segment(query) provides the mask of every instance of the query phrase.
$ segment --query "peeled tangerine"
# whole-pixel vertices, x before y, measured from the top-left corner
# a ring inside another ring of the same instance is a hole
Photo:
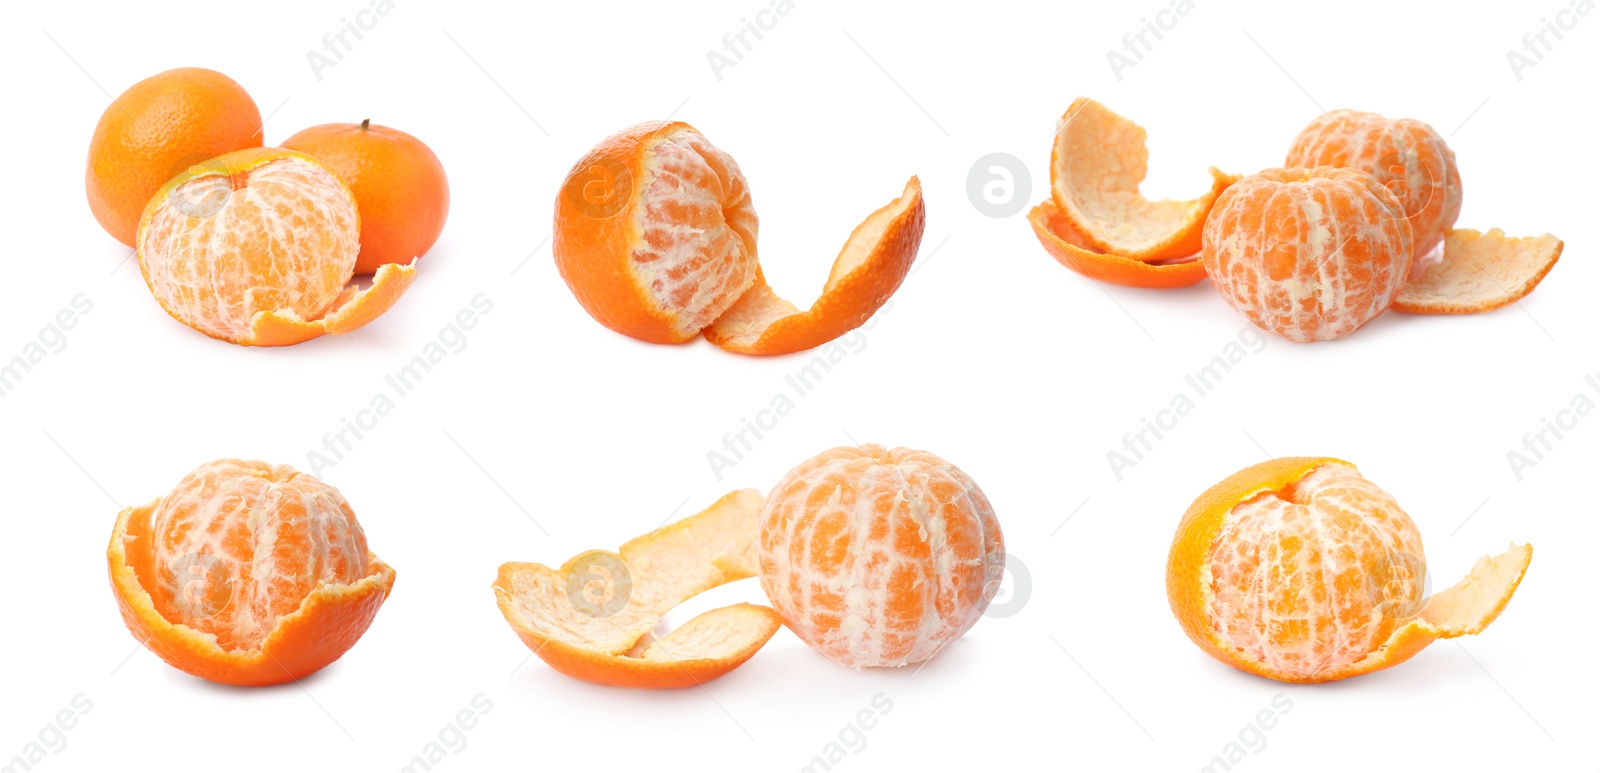
[[[1551,269],[1562,252],[1563,243],[1551,234],[1512,239],[1496,228],[1486,233],[1453,228],[1462,206],[1463,190],[1453,151],[1430,125],[1411,119],[1391,119],[1373,113],[1337,109],[1313,120],[1296,138],[1286,158],[1286,166],[1304,168],[1328,165],[1362,171],[1394,194],[1412,231],[1414,256],[1405,285],[1394,298],[1393,309],[1413,314],[1472,314],[1493,310],[1516,302],[1531,292]]]
[[[269,685],[300,679],[335,661],[360,639],[389,593],[396,573],[368,550],[364,533],[345,497],[326,483],[282,465],[227,459],[207,463],[185,476],[165,498],[120,512],[108,549],[110,576],[124,621],[134,637],[173,667],[214,682],[248,686]]]
[[[1362,477],[1352,464],[1329,458],[1281,458],[1246,468],[1206,491],[1190,507],[1179,526],[1166,564],[1169,605],[1189,638],[1217,660],[1247,672],[1285,682],[1325,682],[1365,674],[1404,662],[1436,639],[1481,633],[1503,611],[1528,568],[1532,547],[1516,544],[1499,556],[1481,558],[1465,580],[1429,597],[1421,536],[1413,522],[1390,495]]]
[[[901,666],[926,661],[977,623],[997,591],[1005,556],[1002,534],[991,505],[973,480],[958,468],[927,452],[870,445],[829,450],[795,467],[774,488],[761,512],[759,559],[762,586],[786,625],[806,643],[838,664],[851,668]]]
[[[756,257],[758,221],[745,178],[734,160],[686,123],[649,122],[630,127],[604,140],[576,163],[564,181],[555,206],[553,250],[558,269],[583,308],[602,325],[625,335],[653,343],[683,343],[700,334],[724,350],[753,355],[776,355],[817,347],[861,325],[875,313],[901,284],[916,256],[926,220],[920,182],[913,176],[899,198],[868,216],[852,233],[834,263],[819,299],[806,312],[780,297],[765,282]]]
[[[572,677],[609,685],[644,688],[679,688],[697,685],[724,675],[752,657],[780,627],[778,617],[769,607],[742,603],[707,611],[658,639],[653,632],[663,616],[688,599],[727,582],[756,576],[755,543],[761,495],[752,489],[729,493],[704,511],[631,540],[616,552],[592,550],[571,558],[558,570],[537,563],[503,563],[493,587],[502,614],[524,643],[553,668]]]
[[[172,317],[211,337],[243,345],[272,346],[294,344],[326,334],[343,334],[361,327],[389,309],[410,284],[416,271],[411,265],[385,264],[364,291],[351,284],[359,248],[360,218],[352,192],[328,166],[301,153],[273,148],[254,148],[228,153],[193,167],[169,181],[147,204],[137,231],[137,252],[144,279],[155,298]]]
[[[1257,326],[1297,342],[1342,339],[1389,308],[1406,281],[1413,257],[1413,234],[1400,200],[1374,177],[1355,169],[1321,167],[1313,169],[1270,169],[1244,178],[1225,191],[1205,223],[1202,261],[1215,286],[1228,303]]]

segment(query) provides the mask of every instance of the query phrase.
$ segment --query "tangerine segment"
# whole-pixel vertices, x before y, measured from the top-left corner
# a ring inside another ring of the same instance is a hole
[[[663,615],[693,596],[724,583],[756,576],[755,545],[761,494],[751,489],[727,494],[704,511],[627,542],[617,552],[589,551],[568,560],[559,570],[535,563],[504,563],[493,586],[501,612],[524,643],[553,668],[575,678],[611,685],[647,688],[674,688],[696,685],[721,676],[749,659],[776,631],[779,619],[771,609],[742,603],[704,613],[657,641],[651,634]]]
[[[1151,263],[1113,254],[1092,251],[1084,237],[1073,228],[1052,200],[1044,200],[1029,213],[1029,220],[1039,241],[1056,260],[1068,268],[1093,280],[1134,287],[1166,289],[1190,286],[1204,279],[1206,275],[1203,263],[1197,259],[1168,263]]]
[[[1399,200],[1373,177],[1357,170],[1321,167],[1314,169],[1270,169],[1243,179],[1225,191],[1206,223],[1201,258],[1212,281],[1227,302],[1257,326],[1298,342],[1341,339],[1387,309],[1405,282],[1412,259],[1412,235]]]
[[[291,310],[257,313],[252,321],[251,336],[245,343],[258,346],[278,346],[295,344],[327,334],[341,335],[363,327],[391,308],[415,279],[416,271],[414,258],[410,264],[385,263],[379,266],[370,286],[360,290],[353,286],[347,287],[330,307],[333,311],[318,319],[304,320]]]
[[[912,176],[899,198],[872,213],[854,230],[836,258],[820,297],[805,313],[770,289],[758,268],[755,284],[729,309],[704,329],[705,338],[725,350],[751,355],[776,355],[805,350],[827,343],[860,326],[883,306],[904,280],[916,258],[925,225],[926,216],[920,180]]]
[[[334,488],[288,467],[220,459],[189,473],[167,497],[120,512],[107,550],[111,579],[124,622],[135,637],[173,667],[214,682],[248,686],[276,684],[303,678],[340,658],[367,629],[392,587],[396,572],[367,550],[364,536],[347,502]]]
[[[254,327],[260,314],[283,314],[287,319],[319,320],[350,297],[346,292],[358,251],[359,215],[350,191],[331,169],[303,154],[272,147],[231,152],[196,166],[172,180],[150,200],[141,221],[137,240],[140,266],[151,293],[171,316],[214,338],[245,345],[255,344]]]
[[[1057,129],[1051,157],[1052,197],[1067,221],[1083,235],[1092,250],[1147,261],[1191,256],[1201,249],[1201,229],[1218,197],[1236,178],[1211,168],[1212,188],[1194,200],[1148,200],[1138,190],[1147,173],[1146,130],[1094,100],[1081,96],[1066,110]]]
[[[1429,267],[1422,275],[1402,288],[1391,307],[1397,311],[1419,314],[1471,314],[1492,310],[1514,303],[1529,294],[1553,268],[1563,251],[1564,243],[1553,235],[1513,238],[1494,228],[1484,234],[1469,228],[1448,231],[1445,238],[1442,261]]]
[[[553,249],[559,271],[584,309],[603,325],[619,333],[654,343],[679,343],[689,340],[730,307],[755,282],[757,219],[744,176],[735,161],[686,123],[649,122],[630,127],[600,142],[569,171],[556,202]]]
[[[1362,477],[1349,463],[1327,458],[1286,458],[1255,465],[1227,478],[1197,499],[1182,520],[1169,555],[1167,578],[1169,602],[1187,636],[1214,658],[1250,673],[1287,682],[1324,682],[1363,674],[1402,663],[1435,639],[1479,633],[1503,610],[1531,560],[1531,548],[1519,545],[1500,557],[1481,559],[1467,579],[1450,589],[1425,599],[1426,569],[1420,532],[1391,496]]]
[[[759,555],[762,586],[786,625],[811,647],[838,664],[851,668],[900,666],[926,661],[977,623],[997,591],[1005,559],[1003,536],[990,503],[969,475],[929,452],[870,445],[831,449],[795,467],[774,488],[762,511]]]
[[[1453,151],[1430,125],[1413,119],[1390,119],[1374,113],[1340,109],[1318,116],[1299,133],[1286,157],[1285,166],[1308,168],[1327,166],[1354,168],[1369,173],[1396,195],[1412,228],[1414,240],[1415,273],[1426,267],[1426,257],[1437,248],[1459,215],[1463,194],[1462,183]]]

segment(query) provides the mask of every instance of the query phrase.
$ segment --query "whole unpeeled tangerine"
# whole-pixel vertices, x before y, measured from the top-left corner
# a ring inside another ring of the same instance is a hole
[[[444,168],[432,150],[419,139],[402,131],[364,121],[359,124],[341,123],[319,125],[302,130],[284,141],[280,147],[306,153],[331,167],[352,191],[360,214],[360,247],[355,266],[355,274],[371,274],[384,264],[408,264],[429,251],[444,228],[449,209],[449,190]]]
[[[89,148],[86,176],[87,197],[94,216],[110,235],[133,248],[140,217],[148,201],[167,181],[192,166],[228,152],[262,146],[262,119],[255,103],[241,85],[219,72],[200,68],[180,68],[159,73],[131,86],[108,106],[97,123]]]

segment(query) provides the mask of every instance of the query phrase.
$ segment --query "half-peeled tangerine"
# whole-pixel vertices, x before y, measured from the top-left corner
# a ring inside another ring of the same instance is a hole
[[[415,278],[414,265],[387,265],[364,290],[350,284],[359,247],[359,213],[351,191],[329,167],[301,153],[274,148],[254,148],[228,153],[197,165],[172,179],[151,199],[141,218],[136,241],[140,267],[151,293],[171,316],[211,337],[243,345],[279,346],[297,343],[326,334],[344,334],[365,325],[389,309]]]
[[[396,572],[367,549],[365,537],[349,505],[334,487],[285,466],[221,459],[191,471],[166,497],[119,512],[107,551],[110,579],[122,617],[133,637],[173,667],[214,682],[244,686],[261,686],[299,680],[339,659],[366,631],[392,588]]]
[[[576,164],[565,179],[556,200],[553,251],[559,271],[581,305],[597,321],[616,332],[653,343],[683,343],[700,334],[724,350],[753,355],[777,355],[817,347],[863,324],[903,282],[917,253],[926,219],[920,182],[913,176],[897,199],[872,214],[855,229],[836,259],[820,298],[806,312],[778,296],[765,282],[756,257],[758,221],[744,176],[735,161],[685,122],[650,122],[630,127],[602,141]]]
[[[579,679],[608,685],[643,688],[680,688],[702,684],[723,675],[747,661],[774,635],[782,622],[771,607],[742,603],[707,611],[658,639],[652,633],[664,614],[707,589],[757,575],[756,543],[762,498],[754,489],[731,492],[703,511],[624,543],[617,552],[589,551],[572,558],[558,570],[537,563],[503,563],[493,587],[502,614],[522,641],[555,670]]]
[[[1532,560],[1532,547],[1518,544],[1498,556],[1481,558],[1466,578],[1445,591],[1427,596],[1427,571],[1419,530],[1391,496],[1361,476],[1352,465],[1334,458],[1278,458],[1243,469],[1204,492],[1188,509],[1178,527],[1167,563],[1167,587],[1170,606],[1187,636],[1216,660],[1256,675],[1287,682],[1322,682],[1362,675],[1402,663],[1436,640],[1480,633],[1502,613]]]

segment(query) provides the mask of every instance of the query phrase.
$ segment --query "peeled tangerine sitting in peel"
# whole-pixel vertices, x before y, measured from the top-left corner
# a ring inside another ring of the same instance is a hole
[[[330,664],[357,642],[390,592],[396,573],[368,550],[365,535],[348,503],[334,487],[283,465],[226,459],[204,464],[183,478],[165,498],[120,512],[108,549],[110,577],[124,621],[135,638],[173,667],[215,682],[252,687],[298,680]]]
[[[503,563],[493,587],[501,612],[522,641],[553,668],[572,677],[609,685],[645,688],[679,688],[697,685],[722,676],[745,662],[770,639],[781,623],[769,607],[743,603],[707,611],[659,639],[652,633],[663,616],[689,598],[724,583],[755,576],[755,541],[762,496],[752,489],[728,493],[704,511],[631,540],[615,552],[593,550],[578,555],[557,569],[534,563]]]
[[[1531,562],[1532,547],[1518,544],[1499,556],[1481,558],[1466,579],[1442,592],[1427,596],[1427,569],[1419,530],[1391,496],[1364,478],[1348,463],[1330,458],[1282,458],[1258,464],[1236,473],[1202,494],[1183,516],[1166,565],[1169,605],[1189,638],[1215,659],[1250,673],[1285,682],[1325,682],[1365,674],[1404,662],[1436,639],[1481,633],[1504,610]]]
[[[150,200],[140,221],[136,242],[141,271],[152,294],[172,317],[211,337],[243,345],[276,346],[294,344],[326,334],[343,334],[361,327],[391,308],[415,277],[414,266],[394,264],[382,266],[366,290],[350,284],[359,250],[359,216],[352,192],[329,167],[301,153],[273,148],[254,148],[225,154],[193,167],[171,180]]]
[[[829,450],[795,467],[774,488],[761,512],[759,559],[762,586],[786,625],[807,644],[838,664],[851,668],[900,666],[927,661],[977,623],[997,591],[1005,560],[1003,537],[992,507],[974,481],[959,469],[930,453],[870,444]]]
[[[778,296],[765,282],[756,257],[758,222],[746,181],[736,162],[686,123],[649,122],[631,127],[603,140],[571,169],[556,200],[553,249],[558,269],[583,308],[598,322],[619,333],[654,343],[683,343],[700,334],[724,350],[753,355],[778,355],[820,346],[859,326],[874,314],[901,284],[916,256],[926,220],[920,182],[913,176],[899,198],[871,214],[852,233],[834,263],[819,299],[805,312]]]

